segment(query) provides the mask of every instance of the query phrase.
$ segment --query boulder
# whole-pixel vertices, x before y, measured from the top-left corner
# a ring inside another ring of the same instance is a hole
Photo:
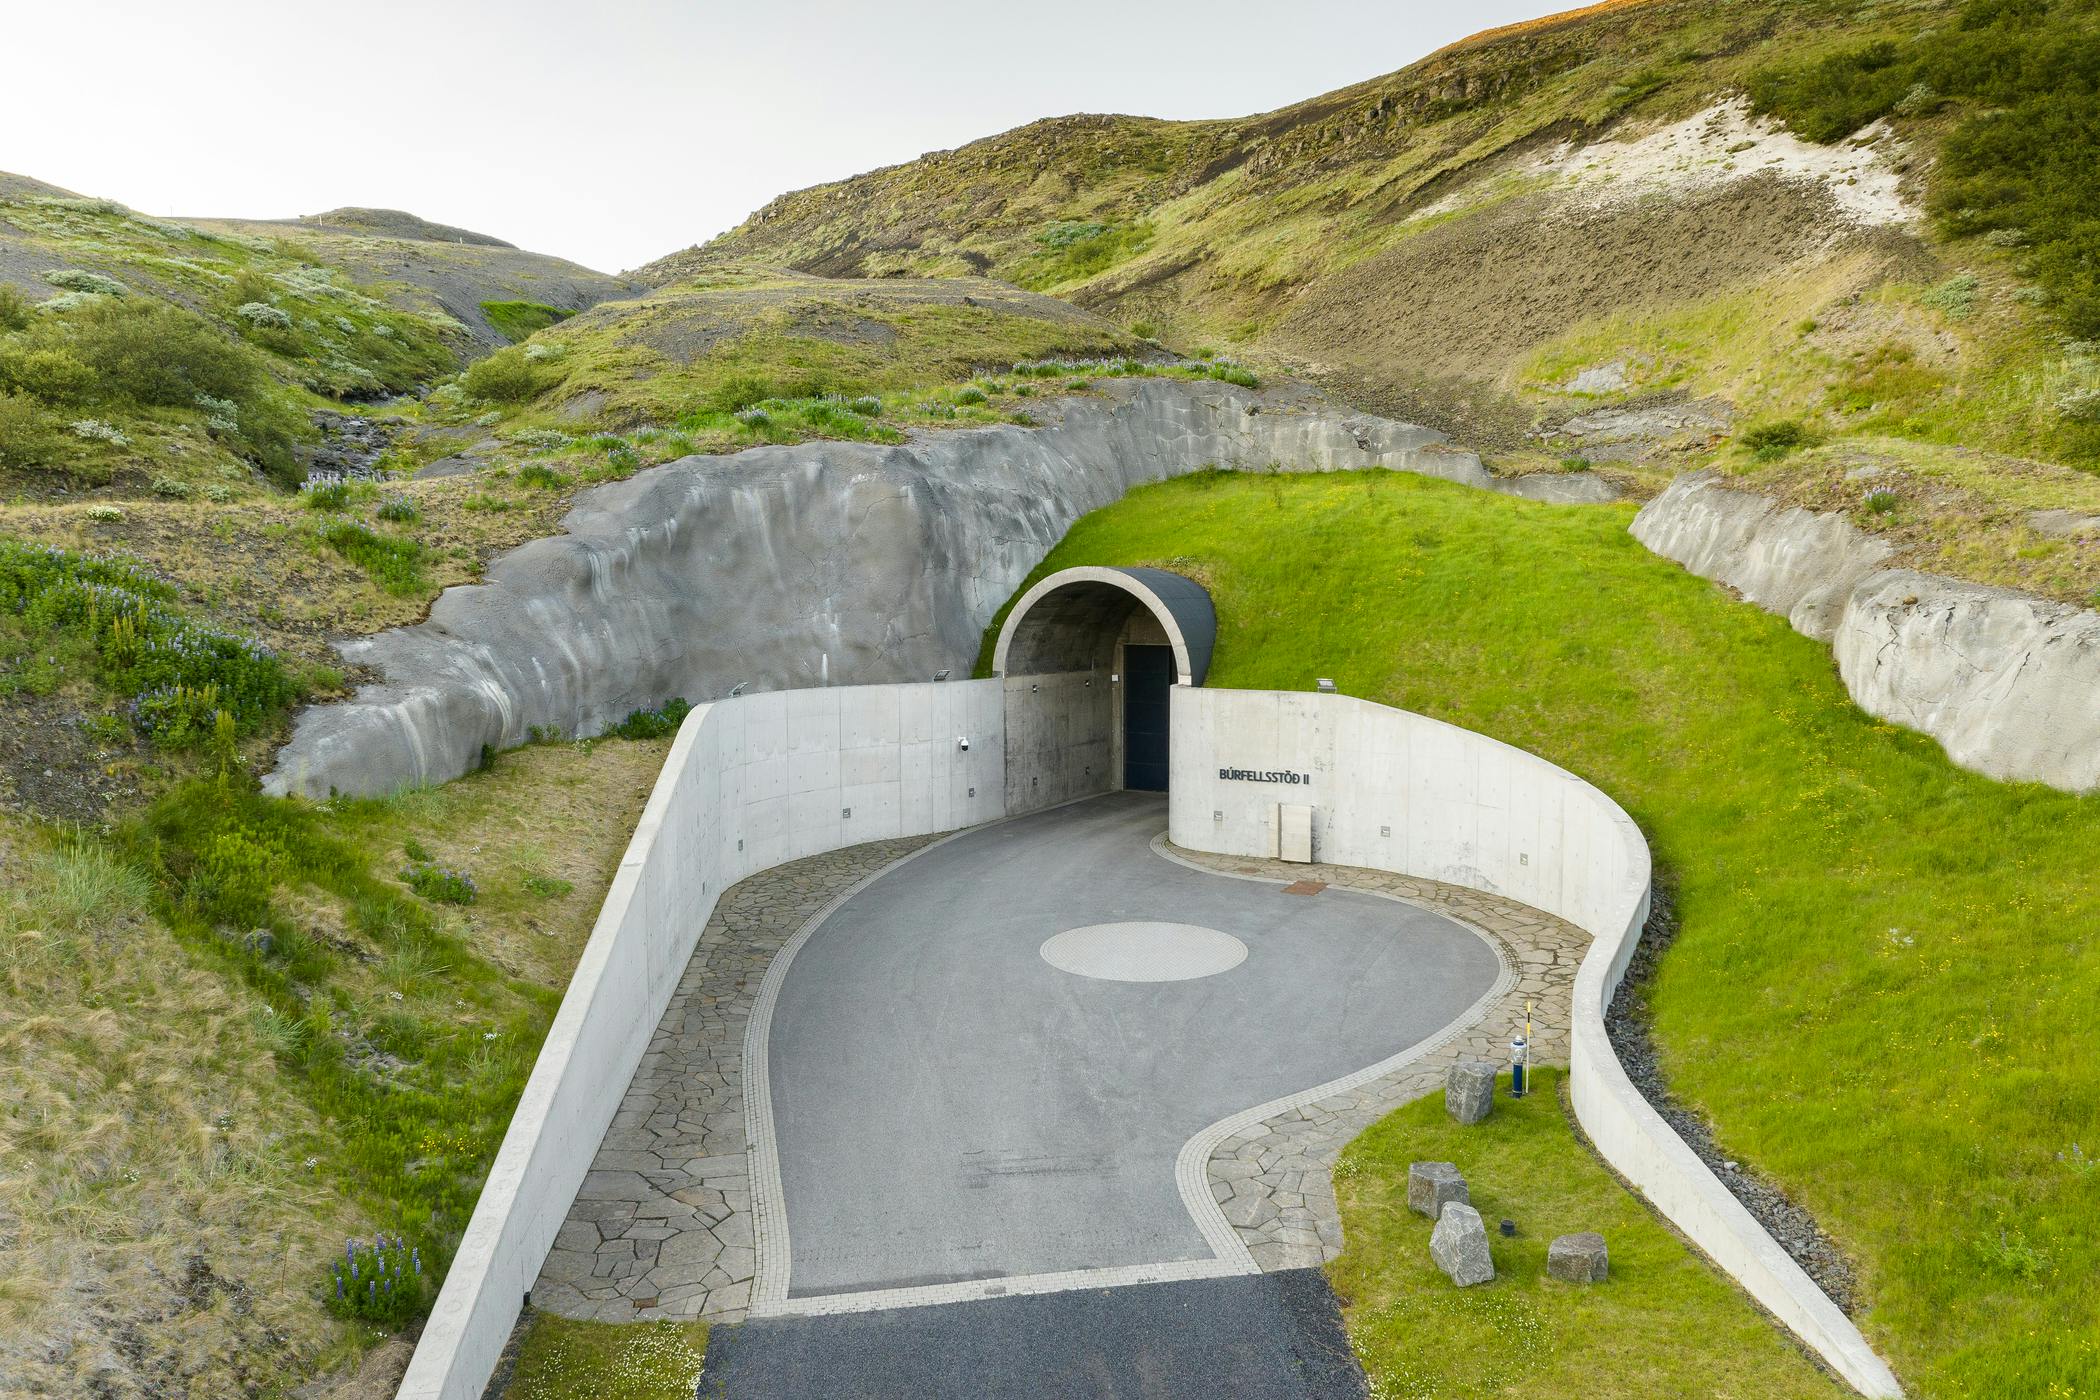
[[[1444,1205],[1449,1202],[1469,1203],[1469,1189],[1463,1177],[1452,1163],[1445,1162],[1417,1162],[1409,1164],[1408,1201],[1410,1209],[1433,1220],[1439,1219]]]
[[[1490,1282],[1495,1278],[1488,1237],[1481,1216],[1470,1204],[1454,1201],[1445,1205],[1432,1234],[1430,1248],[1433,1261],[1460,1287]]]
[[[1596,1232],[1581,1232],[1557,1236],[1549,1246],[1547,1270],[1550,1277],[1573,1283],[1603,1282],[1608,1276],[1608,1251],[1604,1238]]]
[[[1491,1114],[1498,1066],[1492,1062],[1473,1060],[1454,1063],[1447,1072],[1446,1107],[1451,1117],[1462,1124],[1477,1124]]]

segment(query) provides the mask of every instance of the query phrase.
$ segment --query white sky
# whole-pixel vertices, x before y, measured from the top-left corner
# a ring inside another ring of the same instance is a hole
[[[1467,33],[1567,7],[1538,0],[1035,0],[723,3],[718,0],[368,0],[356,5],[295,0],[7,0],[0,98],[0,167],[155,214],[284,217],[350,204],[400,208],[614,272],[719,233],[778,193],[912,158],[1054,114],[1114,111],[1177,118],[1239,116],[1268,110],[1398,68]]]

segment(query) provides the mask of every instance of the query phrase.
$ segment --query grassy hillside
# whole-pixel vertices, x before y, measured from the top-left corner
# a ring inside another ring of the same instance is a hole
[[[1600,785],[1636,817],[1673,889],[1682,929],[1650,991],[1653,1027],[1674,1091],[1714,1122],[1718,1142],[1810,1209],[1853,1257],[1863,1326],[1916,1397],[2070,1396],[2100,1392],[2100,1181],[2092,1105],[2100,1099],[2100,1058],[2083,1022],[2100,993],[2099,895],[2090,856],[2100,845],[2100,799],[1995,782],[1955,769],[1931,740],[1872,720],[1850,702],[1822,646],[1644,550],[1627,535],[1625,507],[1547,507],[1394,473],[1254,479],[1215,474],[1144,489],[1080,522],[1037,573],[1080,564],[1161,565],[1203,578],[1220,610],[1214,684],[1301,689],[1328,675],[1346,692],[1445,718],[1537,752]],[[1557,1360],[1510,1361],[1510,1384],[1525,1393]],[[1360,1312],[1351,1316],[1359,1338],[1382,1323]]]
[[[1858,513],[1863,527],[1895,533],[1913,562],[2084,603],[2100,591],[2100,332],[2093,321],[2100,236],[2089,215],[2100,12],[2089,0],[1737,0],[1611,4],[1478,38],[1387,77],[1244,120],[1178,123],[1123,116],[1062,117],[840,183],[782,196],[714,243],[640,271],[646,277],[724,257],[758,257],[836,275],[980,271],[1063,296],[1181,346],[1211,346],[1306,373],[1363,406],[1448,429],[1507,471],[1594,466],[1643,491],[1696,466],[1756,474],[1762,487],[1808,504],[1856,506],[1878,472],[1905,510]]]
[[[0,1140],[9,1162],[0,1201],[0,1391],[12,1395],[269,1397],[355,1365],[360,1354],[413,1318],[433,1293],[666,746],[660,741],[529,747],[444,790],[320,810],[266,801],[208,778],[171,795],[112,839],[0,818]],[[399,1233],[414,1251],[405,1286],[382,1305],[336,1296],[331,1272],[349,1238],[372,1240]],[[374,1352],[364,1394],[390,1394],[406,1349]]]

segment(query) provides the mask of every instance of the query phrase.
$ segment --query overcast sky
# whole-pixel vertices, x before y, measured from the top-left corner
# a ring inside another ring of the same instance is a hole
[[[1093,110],[1193,119],[1258,113],[1400,67],[1470,32],[1565,7],[1531,0],[1055,0],[1044,4],[755,0],[370,0],[351,6],[296,0],[28,0],[8,5],[6,74],[0,80],[0,167],[155,214],[283,217],[351,204],[401,208],[615,272],[728,229],[773,195],[960,144],[1040,117]]]

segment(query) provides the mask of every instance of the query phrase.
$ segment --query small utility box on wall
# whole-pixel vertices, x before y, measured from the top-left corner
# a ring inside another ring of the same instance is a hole
[[[1312,805],[1279,804],[1278,813],[1279,857],[1285,862],[1308,863],[1312,862]]]

